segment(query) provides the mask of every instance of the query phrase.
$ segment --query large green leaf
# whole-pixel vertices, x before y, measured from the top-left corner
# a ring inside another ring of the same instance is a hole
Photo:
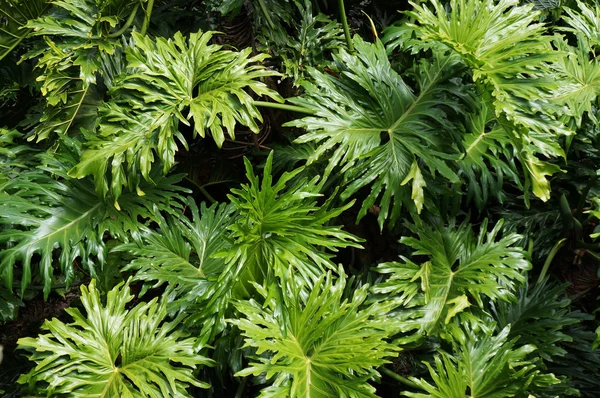
[[[3,246],[0,256],[0,272],[8,288],[12,288],[15,264],[19,265],[22,292],[31,281],[34,255],[39,255],[39,272],[44,284],[44,296],[49,295],[55,265],[59,266],[68,283],[73,280],[76,258],[94,277],[97,266],[103,267],[105,259],[104,232],[121,239],[128,239],[129,234],[140,229],[140,222],[154,217],[153,205],[168,212],[172,206],[181,206],[179,193],[184,189],[175,186],[182,176],[163,177],[154,173],[154,184],[145,183],[141,185],[145,196],[140,196],[134,190],[121,196],[121,211],[115,210],[111,198],[103,199],[96,194],[91,179],[79,181],[69,178],[65,173],[74,162],[73,157],[63,153],[34,155],[28,154],[32,158],[24,159],[28,168],[22,170],[18,162],[23,160],[13,152],[12,157],[4,158],[0,168],[0,242]],[[18,172],[18,178],[13,174]]]
[[[587,317],[583,314],[569,311],[570,300],[566,296],[566,285],[554,285],[543,279],[532,286],[525,285],[517,291],[518,300],[514,302],[498,302],[491,305],[493,315],[498,323],[498,330],[511,325],[509,338],[517,337],[516,341],[517,345],[533,344],[538,347],[536,354],[540,355],[544,360],[551,361],[553,356],[562,356],[567,353],[559,344],[565,342],[571,342],[572,338],[565,333],[568,326],[579,323],[583,319]]]
[[[332,208],[328,203],[318,206],[317,199],[320,195],[317,183],[318,177],[311,180],[304,179],[289,183],[303,168],[284,173],[275,183],[271,174],[272,168],[273,152],[271,152],[264,168],[262,180],[255,175],[250,162],[246,159],[246,173],[250,184],[244,184],[238,189],[233,189],[229,197],[238,216],[237,222],[229,226],[234,243],[229,252],[229,261],[237,267],[238,278],[246,288],[252,282],[261,283],[265,280],[273,280],[274,275],[286,281],[294,273],[309,286],[327,270],[337,270],[329,253],[345,247],[360,247],[359,243],[360,239],[336,226],[327,224],[352,205],[351,203],[339,208]]]
[[[577,47],[570,46],[562,37],[555,40],[556,47],[567,54],[557,65],[564,81],[558,93],[557,100],[567,104],[579,127],[580,127],[584,113],[595,122],[597,121],[593,106],[597,103],[596,99],[600,91],[600,63],[594,53],[594,49],[589,41],[583,36],[586,32],[578,31]],[[566,22],[572,25],[564,30],[571,31],[577,28],[581,29],[581,25],[585,20],[576,20],[572,18],[565,18]],[[596,8],[598,22],[600,23],[600,6]],[[588,26],[589,29],[594,29],[594,26]]]
[[[527,359],[528,355],[537,349],[532,345],[525,345],[514,349],[514,341],[509,340],[510,327],[508,325],[495,336],[490,332],[465,330],[461,337],[453,344],[453,353],[440,352],[435,358],[435,367],[426,362],[433,384],[423,379],[410,378],[427,393],[404,392],[403,395],[416,398],[451,398],[478,397],[484,398],[515,397],[526,397],[529,391],[559,383],[558,379],[552,374],[544,374],[537,368],[536,364]]]
[[[404,257],[404,263],[384,263],[375,268],[377,272],[390,275],[387,280],[374,286],[373,291],[387,296],[398,303],[401,307],[398,311],[398,329],[403,332],[419,331],[414,334],[400,339],[400,341],[413,341],[427,335],[437,335],[439,326],[450,322],[456,315],[475,303],[483,308],[482,296],[485,296],[493,300],[514,300],[513,290],[526,279],[521,272],[531,267],[525,256],[523,249],[513,244],[521,238],[518,234],[509,234],[498,239],[502,226],[502,222],[497,223],[491,232],[487,232],[487,222],[483,222],[478,238],[473,232],[472,227],[468,224],[431,227],[425,226],[416,228],[417,238],[403,237],[400,242],[414,249],[414,256],[425,256],[428,260],[419,265]]]
[[[88,143],[89,148],[83,155],[81,161],[70,173],[79,178],[93,174],[99,190],[104,195],[110,189],[117,199],[122,186],[128,184],[129,179],[140,174],[147,180],[155,156],[161,160],[165,174],[173,165],[178,143],[187,148],[187,142],[178,129],[179,123],[194,126],[194,135],[198,134],[203,138],[208,132],[220,147],[224,141],[226,132],[233,139],[236,124],[246,125],[256,134],[259,130],[256,120],[263,121],[254,103],[252,97],[246,90],[281,101],[279,94],[269,88],[259,79],[277,74],[256,63],[266,58],[264,54],[250,56],[251,48],[236,52],[222,49],[220,45],[208,45],[214,32],[200,32],[191,34],[187,40],[179,31],[172,39],[152,38],[134,33],[135,46],[126,50],[129,67],[118,81],[111,82],[113,101],[104,106],[101,112],[102,119],[97,136]]]
[[[201,327],[199,339],[203,342],[213,341],[215,335],[223,330],[226,325],[224,318],[230,296],[224,290],[231,286],[218,277],[230,270],[222,257],[215,256],[220,252],[231,247],[227,229],[233,222],[233,208],[229,205],[213,205],[209,207],[202,203],[199,210],[192,198],[188,198],[186,205],[191,213],[191,220],[179,213],[163,219],[156,208],[158,229],[142,228],[141,240],[117,247],[116,251],[126,251],[133,255],[135,259],[123,270],[137,270],[134,279],[149,282],[153,288],[167,284],[166,296],[170,298],[169,309],[175,312],[190,312],[194,318],[189,321]]]
[[[330,153],[327,176],[339,165],[349,182],[342,194],[344,200],[369,185],[371,192],[363,202],[358,218],[362,218],[378,199],[380,227],[386,219],[393,223],[400,215],[402,204],[419,213],[424,205],[424,189],[428,179],[439,173],[452,182],[457,182],[458,178],[447,162],[457,158],[457,149],[453,144],[459,142],[457,120],[452,118],[458,109],[462,112],[469,107],[469,97],[451,77],[462,71],[460,58],[454,55],[435,57],[433,61],[420,64],[416,71],[419,89],[416,95],[389,63],[385,49],[379,41],[371,45],[355,35],[354,40],[356,54],[352,55],[343,50],[334,57],[339,76],[332,76],[313,69],[309,72],[316,83],[304,83],[305,94],[290,101],[312,110],[315,115],[292,121],[288,125],[304,128],[307,132],[295,141],[299,143],[316,142],[321,145],[308,161],[314,161]]]
[[[366,305],[368,284],[355,290],[351,298],[344,298],[346,283],[344,271],[339,269],[340,278],[334,283],[331,271],[319,279],[307,294],[293,282],[283,289],[283,295],[275,295],[266,289],[258,289],[265,301],[264,306],[253,300],[239,302],[235,304],[243,318],[230,321],[241,329],[248,347],[253,347],[260,356],[245,369],[237,374],[241,376],[265,374],[267,380],[274,379],[272,387],[263,390],[261,397],[289,397],[293,398],[324,397],[374,397],[375,389],[366,382],[370,377],[377,374],[375,368],[387,362],[387,358],[395,357],[399,349],[385,341],[393,332],[392,324],[385,319],[391,303],[376,302]]]
[[[448,9],[437,0],[431,0],[432,9],[420,4],[413,4],[415,11],[408,13],[419,23],[417,31],[422,41],[441,43],[454,50],[470,68],[474,82],[478,85],[483,99],[494,112],[496,119],[494,123],[503,130],[522,167],[525,178],[524,188],[527,200],[529,190],[544,201],[548,200],[550,189],[548,177],[561,169],[550,163],[543,158],[564,157],[564,153],[560,145],[561,136],[573,133],[557,120],[565,112],[553,103],[554,92],[558,86],[551,65],[563,55],[552,49],[553,36],[545,35],[546,27],[538,21],[539,12],[534,11],[532,4],[519,6],[519,0],[451,0]]]
[[[580,37],[580,41],[585,40],[587,45],[593,48],[600,48],[600,4],[576,0],[578,10],[568,7],[564,7],[565,14],[563,16],[563,20],[569,25],[565,27],[561,27],[562,30],[571,32]]]
[[[65,311],[73,318],[73,323],[66,324],[55,318],[45,322],[42,328],[50,332],[34,338],[23,338],[18,341],[18,348],[30,351],[29,359],[36,362],[36,367],[19,378],[19,383],[27,384],[35,390],[48,396],[95,397],[101,398],[122,397],[191,397],[186,390],[191,385],[208,389],[209,385],[196,379],[192,371],[200,366],[212,365],[211,360],[197,353],[194,338],[188,338],[182,331],[175,330],[182,318],[167,322],[166,298],[160,301],[156,297],[148,303],[141,302],[130,309],[126,308],[133,298],[128,284],[120,284],[108,293],[104,305],[93,280],[88,287],[81,286],[81,299],[86,315],[75,308],[69,308]]]

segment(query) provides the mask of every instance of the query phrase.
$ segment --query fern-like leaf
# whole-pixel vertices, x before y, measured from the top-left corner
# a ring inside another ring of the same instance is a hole
[[[120,284],[108,293],[104,305],[93,280],[88,287],[81,286],[81,297],[86,316],[74,307],[65,310],[73,319],[72,323],[66,324],[55,318],[44,323],[43,328],[49,332],[34,338],[23,338],[18,341],[19,348],[30,351],[30,359],[38,364],[33,370],[19,378],[19,383],[27,384],[35,390],[48,396],[95,397],[136,397],[140,396],[155,397],[191,397],[186,390],[189,386],[210,387],[206,383],[196,380],[192,371],[200,366],[212,365],[211,360],[197,353],[194,339],[175,329],[181,321],[181,316],[167,323],[166,300],[153,299],[148,303],[140,303],[130,309],[125,308],[133,298],[128,284]]]
[[[362,218],[378,199],[381,210],[378,219],[381,227],[387,218],[392,224],[399,216],[403,204],[419,213],[424,206],[424,188],[427,182],[425,175],[438,173],[454,183],[459,180],[446,161],[456,158],[456,149],[451,145],[459,139],[455,136],[457,127],[450,117],[461,104],[468,109],[469,99],[450,78],[462,69],[459,57],[436,57],[431,64],[423,63],[418,69],[419,92],[415,95],[400,76],[391,67],[381,41],[371,45],[355,35],[356,56],[343,51],[334,57],[340,76],[336,77],[314,70],[310,72],[315,83],[303,83],[306,94],[290,101],[313,110],[315,115],[290,122],[289,125],[306,129],[307,133],[297,139],[297,143],[316,142],[321,144],[308,162],[314,161],[332,151],[326,172],[328,176],[337,165],[346,173],[348,184],[341,197],[346,199],[370,184],[371,192],[362,205],[358,218]]]
[[[253,300],[237,302],[235,306],[244,318],[229,321],[242,329],[247,347],[253,347],[260,356],[245,369],[236,374],[241,376],[265,374],[267,380],[274,379],[272,387],[264,390],[260,397],[374,397],[374,388],[366,381],[376,373],[375,368],[387,362],[387,358],[396,357],[398,348],[385,341],[394,332],[385,317],[390,308],[389,304],[376,302],[366,305],[368,284],[356,290],[350,299],[343,298],[346,282],[344,271],[339,269],[340,278],[334,283],[331,271],[316,281],[309,294],[305,294],[294,282],[277,299],[266,289],[258,289],[265,301],[264,306]]]

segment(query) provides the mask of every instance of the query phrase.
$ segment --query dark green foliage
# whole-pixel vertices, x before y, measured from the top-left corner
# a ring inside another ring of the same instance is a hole
[[[398,4],[381,0],[52,0],[0,0],[0,193],[0,345],[4,354],[0,385],[6,396],[137,397],[466,397],[594,397],[598,394],[600,325],[597,320],[600,253],[599,102],[600,7],[596,2],[536,0],[425,0]]]

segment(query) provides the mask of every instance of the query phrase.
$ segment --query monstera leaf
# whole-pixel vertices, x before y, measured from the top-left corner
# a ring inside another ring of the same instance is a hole
[[[265,301],[264,306],[253,300],[237,302],[236,307],[243,318],[230,321],[240,328],[245,338],[246,346],[256,348],[256,353],[260,356],[245,369],[237,374],[241,376],[265,374],[267,380],[273,379],[273,386],[263,389],[261,397],[374,397],[374,388],[366,381],[376,373],[375,368],[387,362],[386,358],[397,356],[398,348],[386,342],[393,330],[384,317],[390,305],[380,302],[366,304],[368,284],[354,291],[352,297],[344,298],[346,283],[344,272],[340,269],[340,278],[334,283],[331,272],[319,278],[308,293],[302,292],[297,284],[291,283],[281,296],[275,296],[266,289],[258,288]]]
[[[30,352],[29,359],[37,364],[29,373],[19,377],[19,383],[27,384],[35,390],[48,396],[95,397],[192,397],[185,391],[189,386],[210,387],[206,383],[196,380],[192,371],[200,366],[211,365],[211,360],[199,354],[194,348],[195,340],[175,329],[182,319],[167,321],[166,300],[154,299],[147,303],[142,302],[130,309],[126,308],[133,298],[128,284],[120,284],[108,293],[105,305],[101,299],[93,280],[88,287],[81,286],[81,299],[86,315],[75,308],[65,310],[73,319],[72,323],[66,324],[55,318],[44,323],[43,328],[49,332],[34,338],[21,338],[17,347]]]

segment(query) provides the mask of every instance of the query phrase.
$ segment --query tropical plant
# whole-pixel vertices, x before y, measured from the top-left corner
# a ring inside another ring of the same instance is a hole
[[[19,340],[19,348],[29,350],[31,360],[38,364],[33,370],[20,378],[19,382],[37,386],[38,390],[49,396],[67,394],[74,397],[139,396],[191,396],[185,392],[189,385],[208,388],[208,384],[196,380],[192,371],[199,366],[210,365],[212,361],[196,352],[194,339],[175,329],[181,321],[181,316],[170,322],[164,322],[166,317],[166,300],[154,299],[147,303],[140,303],[130,309],[125,308],[133,298],[128,283],[117,286],[107,294],[106,304],[102,304],[100,295],[93,280],[88,287],[81,286],[81,298],[86,317],[76,308],[66,309],[73,319],[73,323],[65,324],[57,319],[46,321],[43,328],[50,332],[35,338],[24,338]]]
[[[534,362],[527,360],[528,354],[535,351],[537,347],[530,345],[524,345],[518,348],[513,348],[514,342],[508,339],[510,327],[506,327],[495,335],[489,332],[476,332],[468,330],[458,334],[454,349],[455,355],[442,352],[435,358],[435,367],[427,363],[434,385],[422,379],[412,379],[415,383],[428,393],[415,393],[407,392],[402,395],[418,398],[433,397],[445,398],[449,397],[456,398],[467,396],[494,397],[506,397],[525,396],[527,392],[560,383],[553,374],[545,374],[538,369]]]
[[[368,291],[368,284],[356,290],[351,297],[344,297],[346,282],[343,269],[339,269],[340,278],[334,283],[331,271],[317,280],[308,293],[295,281],[285,285],[281,293],[270,292],[267,287],[255,286],[265,302],[263,306],[254,300],[237,302],[235,306],[245,317],[230,321],[242,330],[247,346],[256,348],[256,362],[251,362],[249,367],[239,372],[239,376],[265,374],[267,380],[274,378],[272,386],[263,389],[261,396],[302,397],[316,396],[367,397],[374,396],[375,389],[366,382],[369,378],[377,374],[374,368],[387,362],[386,358],[397,355],[397,347],[385,341],[394,331],[391,323],[387,322],[386,313],[391,309],[390,303],[376,302],[364,306]]]
[[[387,280],[374,286],[373,291],[387,296],[400,306],[398,330],[406,333],[416,329],[417,333],[401,340],[411,341],[429,335],[438,335],[440,325],[447,324],[459,313],[474,304],[483,307],[482,296],[494,300],[511,301],[514,297],[513,291],[525,279],[521,272],[531,267],[522,249],[513,245],[520,237],[514,233],[495,241],[502,227],[501,221],[489,232],[485,221],[477,238],[468,224],[459,225],[417,228],[418,238],[402,237],[401,242],[415,250],[413,256],[427,256],[428,260],[421,265],[416,264],[407,258],[403,258],[404,263],[382,263],[375,269],[378,273],[390,275]]]
[[[600,128],[599,3],[576,0],[422,0],[400,4],[382,0],[47,0],[0,0],[0,291],[0,347],[4,347],[0,386],[2,396],[207,397],[528,397],[597,397],[600,377],[599,268],[600,262]]]

